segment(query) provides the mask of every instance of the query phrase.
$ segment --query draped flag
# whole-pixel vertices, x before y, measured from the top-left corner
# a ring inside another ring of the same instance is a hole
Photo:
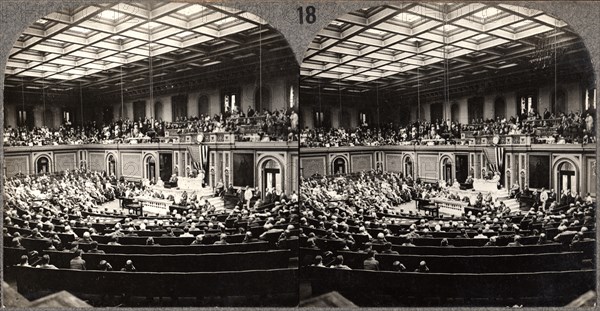
[[[199,152],[200,156],[200,161],[203,167],[207,165],[208,163],[208,156],[209,148],[207,145],[201,144],[199,148],[200,148]]]
[[[200,162],[196,162],[196,161],[192,163],[193,169],[198,170],[196,171],[201,171],[199,170],[203,167],[200,164]]]
[[[495,150],[496,168],[495,167],[496,171],[502,172],[504,168],[503,169],[505,149],[503,147],[497,146],[496,145]]]

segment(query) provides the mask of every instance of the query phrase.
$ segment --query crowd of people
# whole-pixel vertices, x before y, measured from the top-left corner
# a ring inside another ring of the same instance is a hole
[[[268,206],[260,203],[247,207],[240,203],[231,210],[216,211],[207,200],[203,201],[195,195],[184,195],[178,198],[171,197],[173,204],[185,204],[188,208],[182,211],[173,209],[172,214],[164,217],[139,219],[129,217],[126,210],[110,210],[101,205],[117,198],[133,198],[146,195],[154,197],[162,197],[160,190],[144,186],[140,183],[128,182],[103,173],[81,170],[74,170],[55,175],[29,176],[17,176],[5,179],[4,206],[4,237],[11,240],[9,247],[24,248],[21,242],[24,239],[46,240],[46,249],[74,253],[70,269],[85,269],[85,261],[80,257],[84,253],[104,253],[98,246],[96,239],[100,236],[106,236],[110,238],[108,245],[121,245],[118,240],[122,237],[145,237],[147,246],[156,246],[154,237],[139,233],[145,231],[160,231],[163,237],[194,237],[192,245],[207,244],[204,239],[208,235],[218,235],[217,240],[208,244],[227,244],[229,234],[245,234],[243,244],[266,239],[266,234],[278,234],[277,245],[285,246],[284,241],[293,238],[294,224],[298,222],[298,198],[290,200],[282,197]],[[28,254],[22,258],[20,265],[55,269],[46,253],[43,257],[35,250],[28,249]],[[113,270],[109,262],[101,262],[98,267],[86,267],[95,270]],[[259,236],[253,236],[250,229],[253,225],[264,228],[264,233]],[[136,271],[133,262],[129,261],[120,271]],[[225,220],[219,221],[216,216],[220,213],[226,215]],[[65,235],[72,236],[73,242],[65,241]],[[96,224],[103,224],[105,229],[97,229]],[[26,230],[27,234],[21,234],[19,230]],[[81,245],[89,245],[84,250]],[[244,226],[236,225],[244,222]]]
[[[562,113],[557,116],[547,113],[541,116],[535,112],[530,115],[517,117],[473,120],[468,124],[462,124],[448,120],[424,121],[418,121],[404,125],[389,123],[377,128],[370,127],[366,123],[354,129],[334,128],[305,128],[300,135],[300,141],[301,147],[330,147],[353,146],[371,146],[417,144],[468,144],[466,139],[481,136],[527,135],[532,137],[532,143],[563,143],[586,144],[596,142],[595,111],[589,111],[585,113],[578,112],[566,114]]]
[[[261,111],[256,111],[249,106],[245,114],[243,110],[237,110],[231,111],[228,109],[222,114],[213,116],[187,117],[181,118],[172,123],[166,125],[166,129],[177,129],[177,133],[200,133],[227,132],[239,134],[257,134],[260,141],[298,141],[298,113],[292,109],[286,111],[282,109],[270,112],[266,108]]]
[[[406,213],[400,205],[412,199],[444,198],[454,200],[464,199],[452,192],[433,184],[428,184],[397,173],[385,173],[374,171],[355,175],[328,177],[315,177],[302,180],[300,193],[301,207],[301,247],[319,250],[317,239],[341,241],[339,250],[351,251],[368,254],[363,270],[379,270],[374,255],[378,253],[375,247],[382,253],[399,254],[391,249],[392,244],[385,238],[394,237],[405,238],[404,246],[414,246],[413,239],[431,237],[437,233],[455,233],[457,238],[486,239],[486,246],[498,246],[501,239],[508,242],[508,246],[521,246],[523,237],[532,238],[539,244],[558,242],[570,245],[590,238],[589,233],[595,229],[595,216],[596,202],[589,196],[569,201],[561,199],[546,202],[551,208],[544,207],[538,196],[530,211],[512,211],[489,195],[478,194],[476,202],[479,207],[459,216],[434,219],[412,211]],[[344,257],[328,249],[314,259],[312,265],[343,269],[350,269],[344,263]],[[426,263],[422,261],[419,266],[409,268],[421,272],[430,271]],[[408,271],[400,261],[393,264],[394,271]],[[443,238],[440,246],[450,246],[448,238]],[[354,238],[358,235],[366,237],[367,242],[361,242]],[[558,234],[546,237],[551,229],[558,229]],[[398,229],[402,225],[407,229]]]
[[[176,134],[201,133],[235,133],[238,140],[249,140],[249,135],[257,135],[259,141],[298,141],[298,114],[293,110],[286,111],[282,110],[256,112],[250,107],[245,115],[242,111],[232,113],[228,111],[213,116],[205,115],[190,117],[178,118],[173,122],[148,118],[138,120],[124,119],[117,120],[104,124],[99,124],[94,121],[79,125],[73,125],[69,121],[52,130],[46,126],[32,128],[8,126],[4,128],[4,146],[34,146],[76,144],[136,143],[140,141],[151,142],[166,136],[169,130],[175,130]]]

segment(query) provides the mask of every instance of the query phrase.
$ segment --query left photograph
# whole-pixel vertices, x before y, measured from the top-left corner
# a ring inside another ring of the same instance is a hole
[[[298,64],[286,39],[264,19],[250,12],[213,3],[151,2],[70,7],[44,16],[28,27],[14,43],[5,70],[4,96],[3,289],[3,304],[8,307],[166,307],[296,306],[298,302],[297,264],[298,260]]]

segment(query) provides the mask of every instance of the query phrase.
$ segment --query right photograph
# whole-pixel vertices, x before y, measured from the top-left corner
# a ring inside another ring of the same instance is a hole
[[[338,17],[318,33],[307,49],[301,67],[299,90],[300,127],[300,222],[299,277],[301,306],[329,305],[371,307],[516,307],[579,306],[577,301],[594,294],[596,275],[596,107],[597,103],[596,76],[585,43],[568,23],[543,11],[506,4],[450,3],[404,3],[365,8]]]

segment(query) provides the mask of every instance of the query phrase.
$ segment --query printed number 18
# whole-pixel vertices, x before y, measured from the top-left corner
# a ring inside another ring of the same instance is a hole
[[[306,9],[306,17],[304,18],[304,12],[303,7],[298,7],[297,12],[298,10],[300,24],[303,24],[305,19],[308,24],[313,24],[316,20],[316,10],[314,6],[307,6]]]

